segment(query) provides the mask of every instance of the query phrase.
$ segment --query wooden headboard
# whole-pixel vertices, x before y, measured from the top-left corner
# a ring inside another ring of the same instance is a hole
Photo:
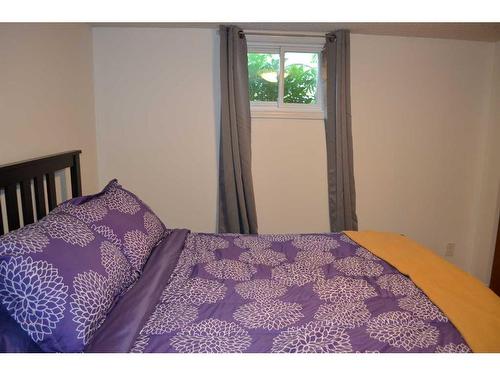
[[[39,220],[57,206],[56,193],[55,173],[70,167],[71,185],[71,191],[72,197],[77,197],[82,195],[80,168],[80,156],[81,150],[75,150],[0,166],[0,190],[4,190],[7,218],[3,217],[2,203],[0,200],[0,235],[4,234],[4,222],[8,224],[8,232],[20,228],[20,213],[25,225],[35,222],[35,213],[33,209],[33,197],[31,189],[31,181],[34,185],[34,198],[36,217]],[[46,185],[48,210],[46,204],[44,182],[44,176]],[[18,202],[17,190],[19,185],[20,190],[21,202]]]

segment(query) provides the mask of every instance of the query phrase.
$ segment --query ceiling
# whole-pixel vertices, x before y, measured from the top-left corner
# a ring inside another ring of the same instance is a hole
[[[308,23],[304,22],[292,23],[237,23],[231,23],[247,30],[262,30],[296,32],[328,32],[336,29],[345,28],[356,34],[367,34],[435,38],[481,41],[486,41],[491,42],[500,41],[500,23],[432,23],[428,22],[424,23],[324,23]],[[92,26],[97,27],[123,26],[130,27],[163,27],[170,28],[174,27],[193,28],[217,28],[219,23],[193,23],[187,22],[185,23],[93,23]]]

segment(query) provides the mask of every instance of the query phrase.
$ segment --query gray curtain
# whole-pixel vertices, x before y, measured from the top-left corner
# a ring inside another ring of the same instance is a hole
[[[350,33],[346,30],[338,30],[327,35],[323,55],[326,66],[326,100],[327,116],[325,120],[326,143],[327,147],[328,191],[330,223],[331,231],[336,232],[347,230],[357,230],[358,226],[356,213],[352,139],[351,120],[350,79]]]
[[[239,28],[220,26],[220,69],[221,91],[221,119],[219,169],[219,213],[218,228],[219,232],[236,233],[257,233],[257,220],[251,169],[251,123],[248,90],[247,44],[245,36]]]

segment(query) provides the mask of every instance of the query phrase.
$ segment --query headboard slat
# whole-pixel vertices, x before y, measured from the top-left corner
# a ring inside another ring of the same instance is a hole
[[[44,191],[43,176],[35,176],[34,180],[35,200],[35,204],[37,216],[37,220],[39,220],[46,216],[45,193]]]
[[[21,199],[24,225],[32,224],[34,221],[33,204],[31,190],[31,180],[25,180],[20,183],[21,193]]]
[[[2,213],[2,204],[0,200],[0,235],[3,235],[4,233],[4,227]]]
[[[5,187],[5,194],[7,213],[8,223],[8,227],[9,231],[11,231],[19,228],[20,226],[19,214],[19,210],[17,198],[17,187],[14,183]]]
[[[31,181],[34,180],[36,218],[40,220],[51,210],[57,206],[56,191],[55,172],[61,171],[70,168],[71,173],[71,193],[72,197],[77,197],[82,195],[79,154],[82,152],[79,150],[67,152],[0,166],[0,189],[4,189],[6,204],[7,218],[3,217],[0,209],[0,234],[4,233],[2,222],[7,222],[7,228],[9,232],[20,227],[20,214],[22,214],[22,222],[26,225],[35,221],[35,215],[33,211],[33,199],[31,191]],[[44,176],[47,184],[47,191],[48,211],[45,201]],[[17,186],[20,186],[21,192],[21,204],[18,203],[17,196]]]
[[[49,211],[52,211],[57,205],[56,197],[56,193],[55,176],[53,172],[46,174],[47,192],[47,196],[49,208]]]
[[[81,175],[80,166],[80,155],[76,153],[73,157],[73,166],[72,166],[70,171],[71,175],[71,185],[72,193],[73,197],[78,197],[82,195]]]

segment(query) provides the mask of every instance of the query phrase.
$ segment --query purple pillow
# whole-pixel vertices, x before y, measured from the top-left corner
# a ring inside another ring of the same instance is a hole
[[[120,248],[136,272],[140,273],[152,250],[156,245],[167,233],[166,227],[150,208],[134,194],[126,190],[114,179],[98,194],[81,197],[69,200],[56,208],[55,212],[63,212],[73,216],[87,223],[92,230],[100,234],[113,244]]]
[[[80,352],[91,339],[104,320],[118,298],[134,282],[134,273],[129,263],[118,247],[99,234],[91,230],[89,226],[75,217],[62,213],[51,213],[40,221],[0,237],[0,303],[7,312],[44,352]]]

